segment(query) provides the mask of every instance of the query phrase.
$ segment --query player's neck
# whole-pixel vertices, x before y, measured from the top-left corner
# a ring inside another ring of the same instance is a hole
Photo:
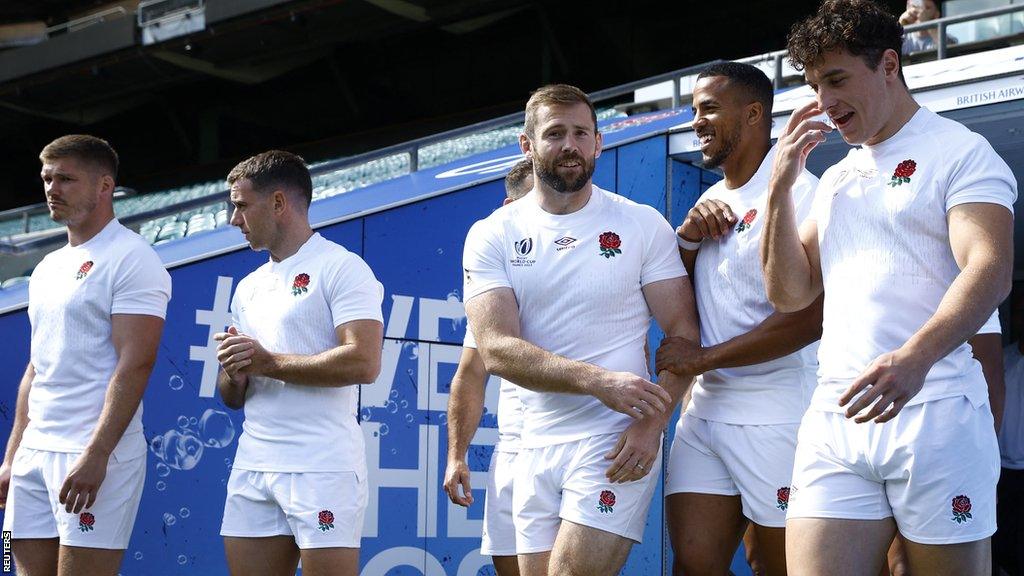
[[[920,109],[920,105],[915,101],[908,91],[904,90],[896,97],[896,102],[889,117],[879,132],[865,143],[870,146],[884,142],[900,131],[903,127],[916,113]]]
[[[288,258],[295,254],[309,239],[313,235],[313,231],[307,222],[301,225],[293,225],[282,231],[281,235],[269,249],[271,255],[271,259],[275,262],[279,262]]]
[[[110,222],[114,217],[112,209],[106,210],[98,209],[86,217],[83,221],[73,224],[67,224],[67,232],[69,245],[73,247],[86,243],[102,231]]]
[[[722,164],[722,170],[724,174],[725,186],[731,190],[744,186],[754,175],[760,167],[771,148],[770,140],[765,139],[746,145],[742,145],[730,155]]]
[[[563,193],[554,190],[542,182],[537,187],[537,200],[542,210],[550,214],[559,215],[571,214],[583,208],[590,199],[593,187],[590,180],[578,191],[571,193]]]

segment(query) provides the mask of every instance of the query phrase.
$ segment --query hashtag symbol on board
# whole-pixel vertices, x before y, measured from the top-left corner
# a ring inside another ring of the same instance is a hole
[[[214,339],[215,334],[223,331],[231,324],[230,303],[230,297],[233,281],[233,277],[218,276],[213,306],[211,310],[196,310],[196,324],[209,327],[208,338],[205,346],[190,345],[190,360],[202,362],[203,366],[202,377],[199,396],[209,398],[214,396],[219,365],[217,358],[217,343]]]

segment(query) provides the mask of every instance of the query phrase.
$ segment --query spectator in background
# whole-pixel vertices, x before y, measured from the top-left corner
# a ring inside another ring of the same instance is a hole
[[[1024,471],[1024,398],[1024,325],[1024,287],[1018,283],[1015,287],[1011,301],[1012,324],[1017,340],[1004,349],[1005,383],[1005,404],[1001,428],[998,436],[1001,458],[1001,473],[997,488],[997,531],[993,537],[993,574],[998,575],[1000,570],[1011,575],[1021,574],[1024,569]]]
[[[906,9],[899,18],[899,22],[902,26],[906,26],[921,23],[940,18],[942,16],[939,4],[936,0],[907,0]],[[902,48],[902,53],[907,54],[936,49],[938,44],[938,28],[933,28],[925,30],[905,33]],[[957,38],[947,35],[947,44],[957,44]]]

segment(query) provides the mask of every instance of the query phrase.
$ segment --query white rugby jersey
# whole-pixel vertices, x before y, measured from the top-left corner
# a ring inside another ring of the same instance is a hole
[[[270,352],[289,354],[314,355],[339,346],[335,327],[357,320],[382,320],[383,287],[360,257],[315,233],[295,254],[279,262],[269,261],[240,281],[232,299],[233,323],[237,330],[256,339]],[[356,385],[330,387],[295,384],[263,376],[250,378],[244,409],[246,416],[233,465],[237,469],[267,472],[321,472],[352,471],[362,474],[366,472],[364,439],[357,419],[358,389]]]
[[[671,227],[657,210],[595,187],[587,204],[576,212],[559,216],[541,210],[535,190],[522,200],[504,206],[472,226],[464,246],[465,300],[499,287],[512,288],[518,302],[522,338],[559,356],[594,364],[612,371],[627,371],[647,379],[648,372],[644,350],[651,314],[641,290],[644,285],[685,275]],[[519,395],[524,405],[522,448],[542,447],[625,430],[631,417],[612,411],[591,395],[537,392],[522,388]]]
[[[171,279],[158,256],[146,241],[114,219],[92,238],[77,246],[67,245],[47,255],[35,269],[30,280],[28,313],[32,328],[31,359],[35,372],[28,403],[29,422],[20,445],[28,448],[60,452],[80,452],[86,448],[99,421],[109,383],[117,364],[117,355],[111,338],[112,314],[138,314],[164,318],[171,293]],[[127,459],[143,455],[146,450],[141,419],[141,403],[113,452],[120,458]]]
[[[931,318],[959,270],[950,249],[947,213],[951,208],[964,203],[994,203],[1012,211],[1016,193],[1016,178],[983,137],[922,107],[894,136],[878,144],[856,148],[822,175],[811,217],[817,221],[825,297],[823,335],[819,350],[819,385],[811,404],[826,410],[841,411],[837,399],[848,386],[877,356],[900,347]],[[965,343],[933,365],[922,388],[909,404],[964,394],[981,399],[988,396],[980,366]]]

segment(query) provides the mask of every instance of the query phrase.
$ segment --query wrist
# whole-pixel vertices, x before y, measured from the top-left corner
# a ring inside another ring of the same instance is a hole
[[[681,234],[677,234],[677,245],[684,250],[691,251],[698,250],[701,246],[702,240],[695,241],[685,237]]]
[[[110,448],[96,444],[89,444],[82,454],[82,458],[99,457],[106,459],[108,459],[112,453],[113,449],[111,446]]]

